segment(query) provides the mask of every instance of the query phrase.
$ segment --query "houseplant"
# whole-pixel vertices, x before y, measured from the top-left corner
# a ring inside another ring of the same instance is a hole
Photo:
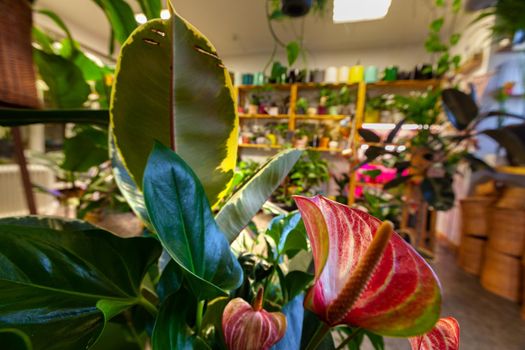
[[[41,217],[8,218],[0,220],[0,316],[0,341],[12,349],[55,349],[114,348],[126,344],[140,349],[150,342],[153,349],[238,349],[236,340],[252,339],[246,347],[261,349],[275,345],[275,349],[315,349],[320,344],[334,350],[331,332],[336,326],[347,334],[340,346],[358,347],[364,336],[378,340],[377,334],[410,337],[416,348],[422,342],[444,341],[457,349],[457,328],[455,322],[439,321],[440,286],[431,269],[421,257],[392,231],[392,226],[361,212],[321,197],[295,197],[300,212],[276,218],[260,238],[268,244],[264,252],[231,251],[230,245],[299,157],[301,152],[293,150],[284,151],[264,165],[229,198],[216,215],[212,215],[211,207],[229,195],[233,179],[238,124],[229,77],[209,42],[174,12],[170,20],[154,20],[140,27],[122,48],[111,102],[112,120],[110,151],[116,177],[130,205],[144,221],[149,230],[148,236],[124,239],[83,222]],[[312,246],[315,275],[302,270],[289,270],[288,261],[309,250]],[[178,88],[180,84],[200,92],[190,104]],[[262,326],[249,322],[261,316],[269,322]],[[211,99],[200,85],[205,81],[215,97]],[[332,290],[322,282],[335,278],[337,282]],[[201,133],[194,134],[195,119],[201,121]],[[434,337],[442,328],[451,338]],[[340,245],[356,249],[338,254]],[[140,91],[134,88],[138,81],[144,88]],[[375,297],[384,300],[381,304],[374,302]]]

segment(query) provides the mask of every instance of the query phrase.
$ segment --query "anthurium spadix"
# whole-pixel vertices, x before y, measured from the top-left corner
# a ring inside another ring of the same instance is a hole
[[[312,247],[315,269],[315,282],[305,298],[305,307],[316,314],[329,326],[344,324],[363,328],[381,335],[407,337],[423,334],[431,330],[439,318],[441,296],[439,283],[434,273],[427,263],[396,233],[391,234],[392,228],[366,213],[327,199],[321,196],[310,198],[296,196],[295,200],[303,218]],[[349,288],[348,283],[354,274],[356,280],[361,279],[362,288],[357,295],[345,300]],[[369,261],[376,254],[377,261],[364,263],[373,265],[368,276],[355,276],[356,271],[362,274],[364,260]],[[382,237],[376,242],[379,227]]]
[[[458,321],[451,317],[441,318],[432,330],[426,334],[421,336],[415,337],[409,339],[412,350],[459,350],[459,335],[460,331]]]
[[[226,344],[229,350],[266,350],[278,342],[285,335],[287,324],[285,315],[279,312],[268,312],[262,308],[263,304],[263,289],[261,288],[258,292],[252,306],[241,298],[235,298],[228,303],[223,312],[222,321],[223,332]]]

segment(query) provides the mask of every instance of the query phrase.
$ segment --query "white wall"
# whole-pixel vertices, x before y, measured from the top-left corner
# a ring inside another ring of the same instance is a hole
[[[396,46],[379,48],[359,49],[348,51],[336,51],[308,52],[306,65],[309,69],[318,68],[326,68],[330,66],[352,66],[359,62],[365,66],[372,65],[378,66],[380,70],[391,65],[396,65],[403,69],[411,69],[416,65],[420,63],[429,62],[430,56],[425,51],[423,44],[418,44],[407,46]],[[270,58],[270,53],[265,54],[234,56],[224,56],[223,60],[228,68],[232,71],[238,73],[250,73],[262,71]],[[283,52],[276,58],[286,65],[286,59]],[[304,65],[300,57],[297,64],[301,69]]]

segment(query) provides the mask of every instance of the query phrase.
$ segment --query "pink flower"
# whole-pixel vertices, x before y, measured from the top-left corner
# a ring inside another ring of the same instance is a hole
[[[419,335],[429,331],[436,323],[439,317],[441,296],[439,283],[434,273],[425,261],[402,238],[392,231],[391,224],[383,224],[377,219],[364,212],[332,201],[320,196],[309,198],[296,196],[295,200],[303,218],[312,248],[315,270],[315,280],[305,299],[305,307],[316,314],[326,323],[331,326],[342,324],[364,328],[381,335],[406,337]]]
[[[279,341],[284,336],[287,325],[285,315],[279,312],[268,312],[262,308],[263,289],[261,288],[256,297],[252,306],[241,298],[236,298],[230,301],[224,310],[222,318],[222,326],[226,344],[229,350],[264,350],[268,349]]]
[[[456,319],[449,317],[447,318],[441,318],[433,329],[427,334],[409,339],[412,350],[459,350],[459,325]]]

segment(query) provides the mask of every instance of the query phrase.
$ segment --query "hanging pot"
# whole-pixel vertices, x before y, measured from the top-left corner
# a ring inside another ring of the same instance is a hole
[[[292,17],[300,17],[306,15],[309,11],[312,5],[312,0],[281,0],[282,6],[282,12],[286,15]]]

